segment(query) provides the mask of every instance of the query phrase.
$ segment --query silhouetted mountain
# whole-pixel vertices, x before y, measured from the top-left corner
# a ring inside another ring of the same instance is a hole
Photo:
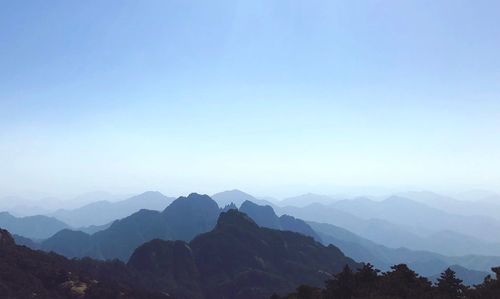
[[[86,233],[89,234],[93,234],[100,231],[104,230],[108,228],[112,225],[112,222],[109,223],[101,225],[91,225],[86,227],[82,227],[75,229]]]
[[[258,205],[250,201],[244,201],[239,210],[244,213],[250,217],[260,226],[274,229],[285,230],[301,233],[305,235],[313,237],[316,241],[321,241],[321,239],[318,235],[308,224],[301,220],[288,215],[282,215],[280,218],[276,215],[272,207],[266,206]]]
[[[250,201],[260,205],[268,205],[274,208],[275,207],[273,203],[269,201],[262,199],[258,199],[251,195],[236,189],[232,190],[226,191],[215,194],[211,196],[218,204],[220,207],[224,207],[232,203],[234,203],[237,207],[241,206],[244,201]]]
[[[241,206],[239,210],[249,216],[260,226],[275,229],[281,229],[281,225],[278,217],[275,213],[272,207],[268,206],[261,206],[254,203],[250,201],[246,201],[241,204]]]
[[[4,228],[10,231],[14,234],[22,236],[27,238],[34,239],[42,239],[47,238],[51,236],[60,230],[68,227],[68,225],[52,217],[44,216],[40,215],[34,216],[22,217],[18,218],[13,216],[7,212],[0,212],[0,227]]]
[[[90,235],[80,231],[76,231],[65,229],[58,232],[50,238],[41,242],[39,248],[45,251],[50,252],[55,252],[59,254],[63,255],[69,258],[82,257],[86,256],[87,253],[91,252],[92,244]]]
[[[197,235],[204,232],[211,230],[216,222],[220,212],[219,207],[216,202],[207,195],[202,195],[193,193],[186,197],[181,197],[173,202],[162,212],[162,216],[166,221],[168,226],[171,231],[172,235],[171,239],[189,241]]]
[[[164,291],[172,291],[171,285],[178,287],[171,293],[180,298],[212,298],[264,298],[275,292],[286,292],[294,289],[297,284],[304,283],[321,286],[322,282],[341,270],[346,264],[353,268],[361,267],[334,246],[325,247],[311,238],[298,233],[274,230],[260,227],[248,216],[235,210],[230,210],[221,214],[214,230],[198,236],[189,243],[174,241],[166,241],[154,240],[139,247],[130,258],[128,266],[142,274],[142,279],[150,284],[151,288]]]
[[[166,295],[142,290],[136,275],[123,264],[118,262],[97,262],[89,259],[79,260],[70,260],[55,254],[49,254],[38,251],[34,251],[23,246],[17,246],[12,237],[6,230],[0,230],[0,297],[8,299],[34,298],[47,299],[106,299],[113,298],[136,299],[153,298],[151,299],[170,298]]]
[[[130,215],[142,209],[156,210],[161,211],[172,202],[173,198],[169,198],[158,192],[149,191],[133,197],[120,201],[115,202],[103,201],[94,202],[73,210],[59,210],[51,214],[50,215],[67,223],[73,227],[85,227],[93,225],[104,225],[116,220]]]
[[[87,256],[99,259],[112,259],[117,258],[126,262],[135,249],[140,245],[153,239],[176,240],[182,240],[189,241],[197,235],[210,230],[214,227],[220,211],[216,203],[209,196],[192,193],[187,197],[180,197],[173,202],[162,212],[147,210],[142,210],[122,219],[113,222],[110,227],[87,237],[80,232],[72,231],[65,231],[42,242],[42,250],[50,250],[70,257],[80,257]]]

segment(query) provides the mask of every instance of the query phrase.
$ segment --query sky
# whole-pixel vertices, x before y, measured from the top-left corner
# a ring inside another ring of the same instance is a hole
[[[0,1],[0,196],[37,194],[50,195],[75,194],[100,190],[127,194],[157,189],[169,195],[197,192],[208,193],[237,188],[256,194],[289,195],[298,192],[335,193],[340,190],[363,188],[386,190],[402,189],[461,190],[479,188],[500,191],[500,5],[498,1],[426,0],[410,1],[282,1],[265,0],[231,1],[96,1]]]

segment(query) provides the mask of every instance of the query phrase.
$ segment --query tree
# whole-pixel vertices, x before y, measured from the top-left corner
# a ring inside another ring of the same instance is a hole
[[[354,274],[355,278],[355,295],[360,297],[367,296],[374,293],[375,290],[380,279],[379,273],[380,271],[374,268],[374,266],[369,263],[367,263]]]
[[[448,268],[442,273],[438,279],[437,288],[437,292],[447,298],[455,299],[464,298],[464,295],[466,288],[460,279],[456,277],[456,273],[452,269]]]
[[[332,298],[333,299],[350,299],[353,297],[355,288],[355,278],[353,273],[349,266],[345,264],[345,266],[341,272],[335,275],[334,279],[327,282],[326,292],[326,298],[328,299]]]
[[[391,267],[392,271],[383,274],[382,281],[383,285],[381,291],[388,297],[392,296],[398,298],[426,298],[426,295],[431,293],[432,285],[426,277],[421,277],[414,271],[408,268],[406,264],[400,264]]]

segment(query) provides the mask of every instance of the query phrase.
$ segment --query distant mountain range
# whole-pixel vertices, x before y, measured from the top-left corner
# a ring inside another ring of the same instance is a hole
[[[361,237],[345,229],[333,225],[311,222],[306,223],[302,220],[286,215],[278,217],[270,206],[262,206],[255,204],[250,201],[246,201],[241,206],[240,210],[250,216],[259,226],[271,228],[299,232],[305,235],[311,236],[327,245],[332,244],[340,248],[347,256],[351,257],[360,262],[370,262],[379,269],[386,271],[392,266],[396,264],[405,263],[422,275],[430,277],[437,275],[450,266],[454,266],[458,269],[457,274],[469,285],[480,283],[489,272],[492,265],[500,264],[500,257],[476,256],[468,256],[450,257],[427,251],[420,251],[403,248],[393,249],[376,243],[367,239]],[[281,220],[289,217],[294,219],[294,225],[290,227],[285,227],[280,224]],[[464,267],[469,267],[476,270],[470,270]],[[473,262],[476,259],[477,263]]]
[[[398,194],[398,196],[404,197],[427,205],[431,207],[445,211],[449,213],[466,216],[486,216],[500,220],[500,196],[495,194],[488,193],[484,194],[475,194],[473,195],[476,200],[458,200],[454,198],[426,191],[422,191],[418,192],[407,192]],[[468,198],[471,196],[466,196],[464,197]]]
[[[477,238],[453,231],[442,230],[436,232],[404,224],[424,216],[425,213],[445,219],[455,219],[456,215],[451,215],[412,200],[396,197],[377,202],[368,199],[340,200],[333,201],[329,204],[312,204],[302,207],[287,206],[279,207],[267,201],[259,200],[250,195],[237,190],[214,194],[220,205],[208,196],[194,193],[177,199],[161,211],[143,209],[116,221],[77,229],[73,229],[64,224],[51,230],[44,228],[43,223],[49,219],[56,220],[46,216],[19,218],[4,213],[0,215],[14,223],[11,219],[38,220],[23,230],[11,225],[17,242],[31,248],[52,251],[70,257],[90,257],[107,260],[116,258],[126,262],[137,247],[154,239],[190,241],[197,236],[215,228],[220,213],[236,208],[247,215],[259,226],[283,231],[298,232],[324,244],[333,244],[339,248],[348,256],[359,262],[370,262],[383,271],[395,264],[405,263],[422,275],[432,277],[451,265],[457,267],[457,272],[467,283],[479,283],[478,279],[485,276],[493,265],[500,265],[500,246],[496,243],[489,243]],[[142,202],[161,205],[170,200],[159,193],[147,192],[140,195],[114,204],[123,209],[137,210]],[[33,236],[33,227],[45,230],[47,239],[38,242],[32,242],[41,239],[39,235]],[[370,215],[387,218],[398,223],[376,218],[369,218]],[[97,206],[90,205],[80,211],[90,211]],[[475,217],[465,217],[471,221],[476,221]],[[400,215],[391,215],[397,211],[402,211]],[[47,238],[49,233],[58,232]],[[410,220],[402,220],[404,215]],[[26,233],[32,233],[27,239]]]
[[[88,256],[98,259],[109,259],[118,258],[126,262],[134,249],[145,242],[155,239],[191,241],[196,235],[209,231],[214,228],[217,218],[221,211],[216,202],[207,196],[194,193],[186,197],[181,197],[175,200],[162,212],[147,210],[142,210],[122,219],[115,221],[107,228],[91,235],[83,232],[66,229],[60,231],[53,236],[40,243],[39,248],[48,251],[53,251],[71,258]],[[318,236],[305,222],[290,216],[284,215],[278,218],[271,207],[262,207],[245,200],[240,209],[256,218],[257,223],[265,221],[260,225],[271,228],[299,232],[319,240]]]
[[[357,261],[362,261],[369,262],[381,270],[388,271],[392,265],[404,263],[421,275],[429,277],[436,276],[448,267],[452,266],[463,267],[456,274],[469,285],[476,284],[482,282],[483,278],[488,275],[492,266],[500,263],[500,257],[476,256],[467,256],[451,257],[438,254],[433,252],[412,250],[405,248],[389,248],[366,239],[344,229],[333,225],[321,223],[307,222],[319,235],[325,244],[334,244],[340,248],[346,255],[351,257]]]
[[[377,202],[367,199],[360,198],[358,199],[337,201],[330,205],[316,204],[311,204],[302,208],[290,206],[277,209],[278,214],[288,214],[305,220],[332,224],[346,229],[365,238],[392,248],[406,247],[411,249],[432,251],[446,255],[464,255],[468,254],[489,255],[500,255],[500,242],[491,241],[499,238],[489,238],[485,235],[494,235],[493,228],[500,225],[496,220],[479,217],[471,217],[451,215],[404,198],[392,198],[388,200]],[[430,223],[438,223],[435,228],[426,223],[419,225],[426,220]],[[470,223],[470,228],[459,223],[463,217],[465,223]],[[461,228],[469,234],[456,232]],[[452,226],[457,223],[456,231]]]
[[[118,219],[126,217],[142,209],[145,209],[161,211],[173,201],[173,198],[167,197],[159,192],[153,191],[149,191],[124,200],[114,202],[102,201],[93,202],[79,208],[70,210],[59,210],[49,215],[62,221],[75,228],[92,226],[93,225],[104,225]]]
[[[424,204],[402,197],[393,196],[381,201],[374,201],[369,199],[361,198],[349,200],[336,201],[328,206],[348,213],[363,219],[382,219],[397,225],[409,227],[415,231],[422,234],[444,231],[454,231],[466,235],[473,236],[478,239],[487,240],[491,242],[500,242],[500,236],[497,231],[500,231],[500,221],[486,216],[466,216],[451,214],[438,209],[432,208]]]
[[[115,202],[130,197],[130,196],[112,194],[107,192],[99,191],[93,192],[85,193],[75,197],[63,199],[54,197],[44,197],[36,200],[20,197],[15,197],[13,196],[0,198],[0,211],[8,211],[13,215],[19,217],[38,215],[46,215],[54,212],[60,209],[65,209],[70,210],[75,209],[87,204],[99,201],[104,201]]]
[[[35,240],[48,238],[57,232],[68,227],[68,225],[55,218],[40,215],[24,217],[16,217],[7,212],[0,212],[0,227],[6,229],[15,234]]]

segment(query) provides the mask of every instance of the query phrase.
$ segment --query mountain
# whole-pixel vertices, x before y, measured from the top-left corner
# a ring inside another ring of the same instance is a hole
[[[172,291],[171,285],[178,287],[171,293],[178,298],[234,298],[239,299],[266,298],[275,292],[281,293],[291,291],[299,284],[306,283],[319,286],[327,279],[347,265],[355,269],[361,266],[345,256],[339,249],[333,246],[323,246],[312,238],[294,232],[282,231],[259,227],[251,218],[236,210],[230,210],[219,215],[216,227],[212,231],[199,235],[190,242],[153,240],[139,247],[130,258],[128,266],[141,274],[142,280],[149,282],[151,288],[163,291]]]
[[[247,215],[260,226],[274,229],[291,231],[300,233],[309,236],[313,237],[316,241],[321,241],[321,239],[315,231],[306,223],[304,221],[288,215],[283,215],[280,217],[277,216],[271,206],[264,206],[258,205],[250,201],[244,201],[239,210]]]
[[[13,238],[8,231],[0,229],[0,298],[12,299],[21,298],[62,299],[107,299],[111,298],[138,299],[148,298],[155,299],[165,299],[171,297],[157,292],[146,291],[141,286],[136,274],[129,270],[124,264],[117,262],[97,262],[89,259],[81,260],[70,260],[55,254],[49,254],[38,251],[34,251],[26,247],[16,245]]]
[[[420,192],[407,192],[398,194],[398,196],[410,199],[427,205],[431,207],[445,211],[449,213],[466,216],[486,216],[500,220],[500,200],[487,200],[489,199],[480,195],[474,200],[459,200],[446,196],[434,193],[432,192],[422,191]]]
[[[346,229],[360,236],[373,241],[377,243],[384,244],[389,247],[401,247],[401,244],[410,244],[420,237],[409,228],[393,224],[387,221],[379,219],[363,219],[346,212],[342,211],[331,206],[316,203],[301,208],[289,206],[277,209],[278,214],[286,214],[308,221],[332,224]]]
[[[307,193],[305,194],[293,197],[286,198],[278,202],[279,206],[283,207],[288,206],[304,207],[305,206],[316,203],[327,204],[331,203],[337,200],[337,198],[335,197],[311,193]]]
[[[40,244],[28,238],[21,236],[13,234],[12,236],[14,239],[16,244],[18,245],[25,246],[29,248],[34,249],[36,250],[40,248]]]
[[[269,201],[261,199],[258,199],[251,195],[236,189],[227,191],[217,193],[211,196],[213,200],[217,202],[220,207],[224,207],[233,203],[238,207],[242,206],[242,202],[249,201],[262,205],[268,205],[274,207],[273,203]]]
[[[8,230],[15,234],[31,239],[44,239],[51,236],[60,230],[68,228],[68,225],[52,217],[37,215],[38,216],[17,217],[13,216],[7,212],[0,212],[0,227]]]
[[[332,205],[312,204],[302,208],[289,206],[276,210],[282,214],[288,214],[309,221],[332,224],[346,229],[362,237],[391,248],[405,247],[416,250],[431,251],[450,256],[471,254],[492,256],[500,255],[500,243],[490,242],[451,230],[428,231],[428,229],[418,228],[403,224],[396,224],[384,219],[368,218],[372,210],[374,216],[380,216],[377,206],[381,203],[362,198],[352,200],[346,201],[339,201]],[[418,212],[420,204],[413,202],[418,208],[412,209],[410,204],[406,208],[396,209],[386,209],[395,213],[399,210],[410,219],[415,218],[423,219],[426,212]],[[406,200],[395,199],[394,207],[401,205],[405,206]],[[390,215],[386,218],[394,219],[401,216]],[[413,209],[418,216],[411,216]],[[429,217],[440,217],[431,213]],[[431,221],[438,223],[440,219]]]
[[[215,226],[220,211],[217,203],[208,196],[194,193],[186,197],[179,197],[161,212],[149,210],[141,210],[127,217],[113,222],[110,227],[90,235],[76,231],[65,230],[42,242],[41,248],[46,251],[53,251],[69,257],[79,257],[88,256],[98,259],[112,259],[117,258],[126,262],[132,253],[139,245],[154,239],[177,240],[189,241],[197,235],[210,230]]]
[[[394,224],[410,227],[415,231],[421,234],[427,234],[442,231],[453,231],[491,242],[500,242],[500,236],[497,231],[500,231],[500,221],[486,216],[465,216],[448,213],[438,209],[433,208],[421,203],[402,197],[393,196],[381,201],[375,201],[363,198],[338,201],[329,205],[332,207],[363,219],[380,219],[385,220]]]
[[[77,230],[84,232],[88,234],[93,234],[100,231],[104,230],[108,228],[112,225],[112,222],[109,223],[101,225],[92,225],[85,227],[78,228]]]
[[[357,261],[369,262],[382,271],[388,271],[392,265],[399,264],[407,264],[411,268],[421,275],[431,277],[437,275],[447,268],[454,265],[462,267],[464,271],[457,271],[457,275],[466,282],[476,283],[480,273],[487,273],[493,266],[500,265],[500,257],[476,256],[461,256],[451,257],[438,254],[433,252],[412,250],[405,248],[391,248],[381,245],[359,236],[345,229],[330,224],[309,222],[307,223],[319,234],[322,239],[324,244],[333,244],[338,247],[348,256]]]
[[[91,203],[79,208],[71,210],[59,210],[49,215],[67,223],[73,227],[85,227],[95,225],[104,225],[113,221],[130,215],[142,209],[157,210],[162,210],[171,203],[174,199],[165,196],[159,192],[153,191],[149,191],[139,195],[123,200],[115,202],[105,201],[104,200]]]
[[[108,192],[99,191],[97,192],[90,192],[71,198],[64,199],[52,197],[44,197],[37,199],[31,199],[20,197],[16,197],[12,196],[8,197],[0,198],[0,210],[7,211],[13,215],[19,217],[38,215],[46,215],[54,212],[59,209],[74,209],[93,202],[100,201],[108,201],[113,202],[127,198],[122,195],[109,194]]]

